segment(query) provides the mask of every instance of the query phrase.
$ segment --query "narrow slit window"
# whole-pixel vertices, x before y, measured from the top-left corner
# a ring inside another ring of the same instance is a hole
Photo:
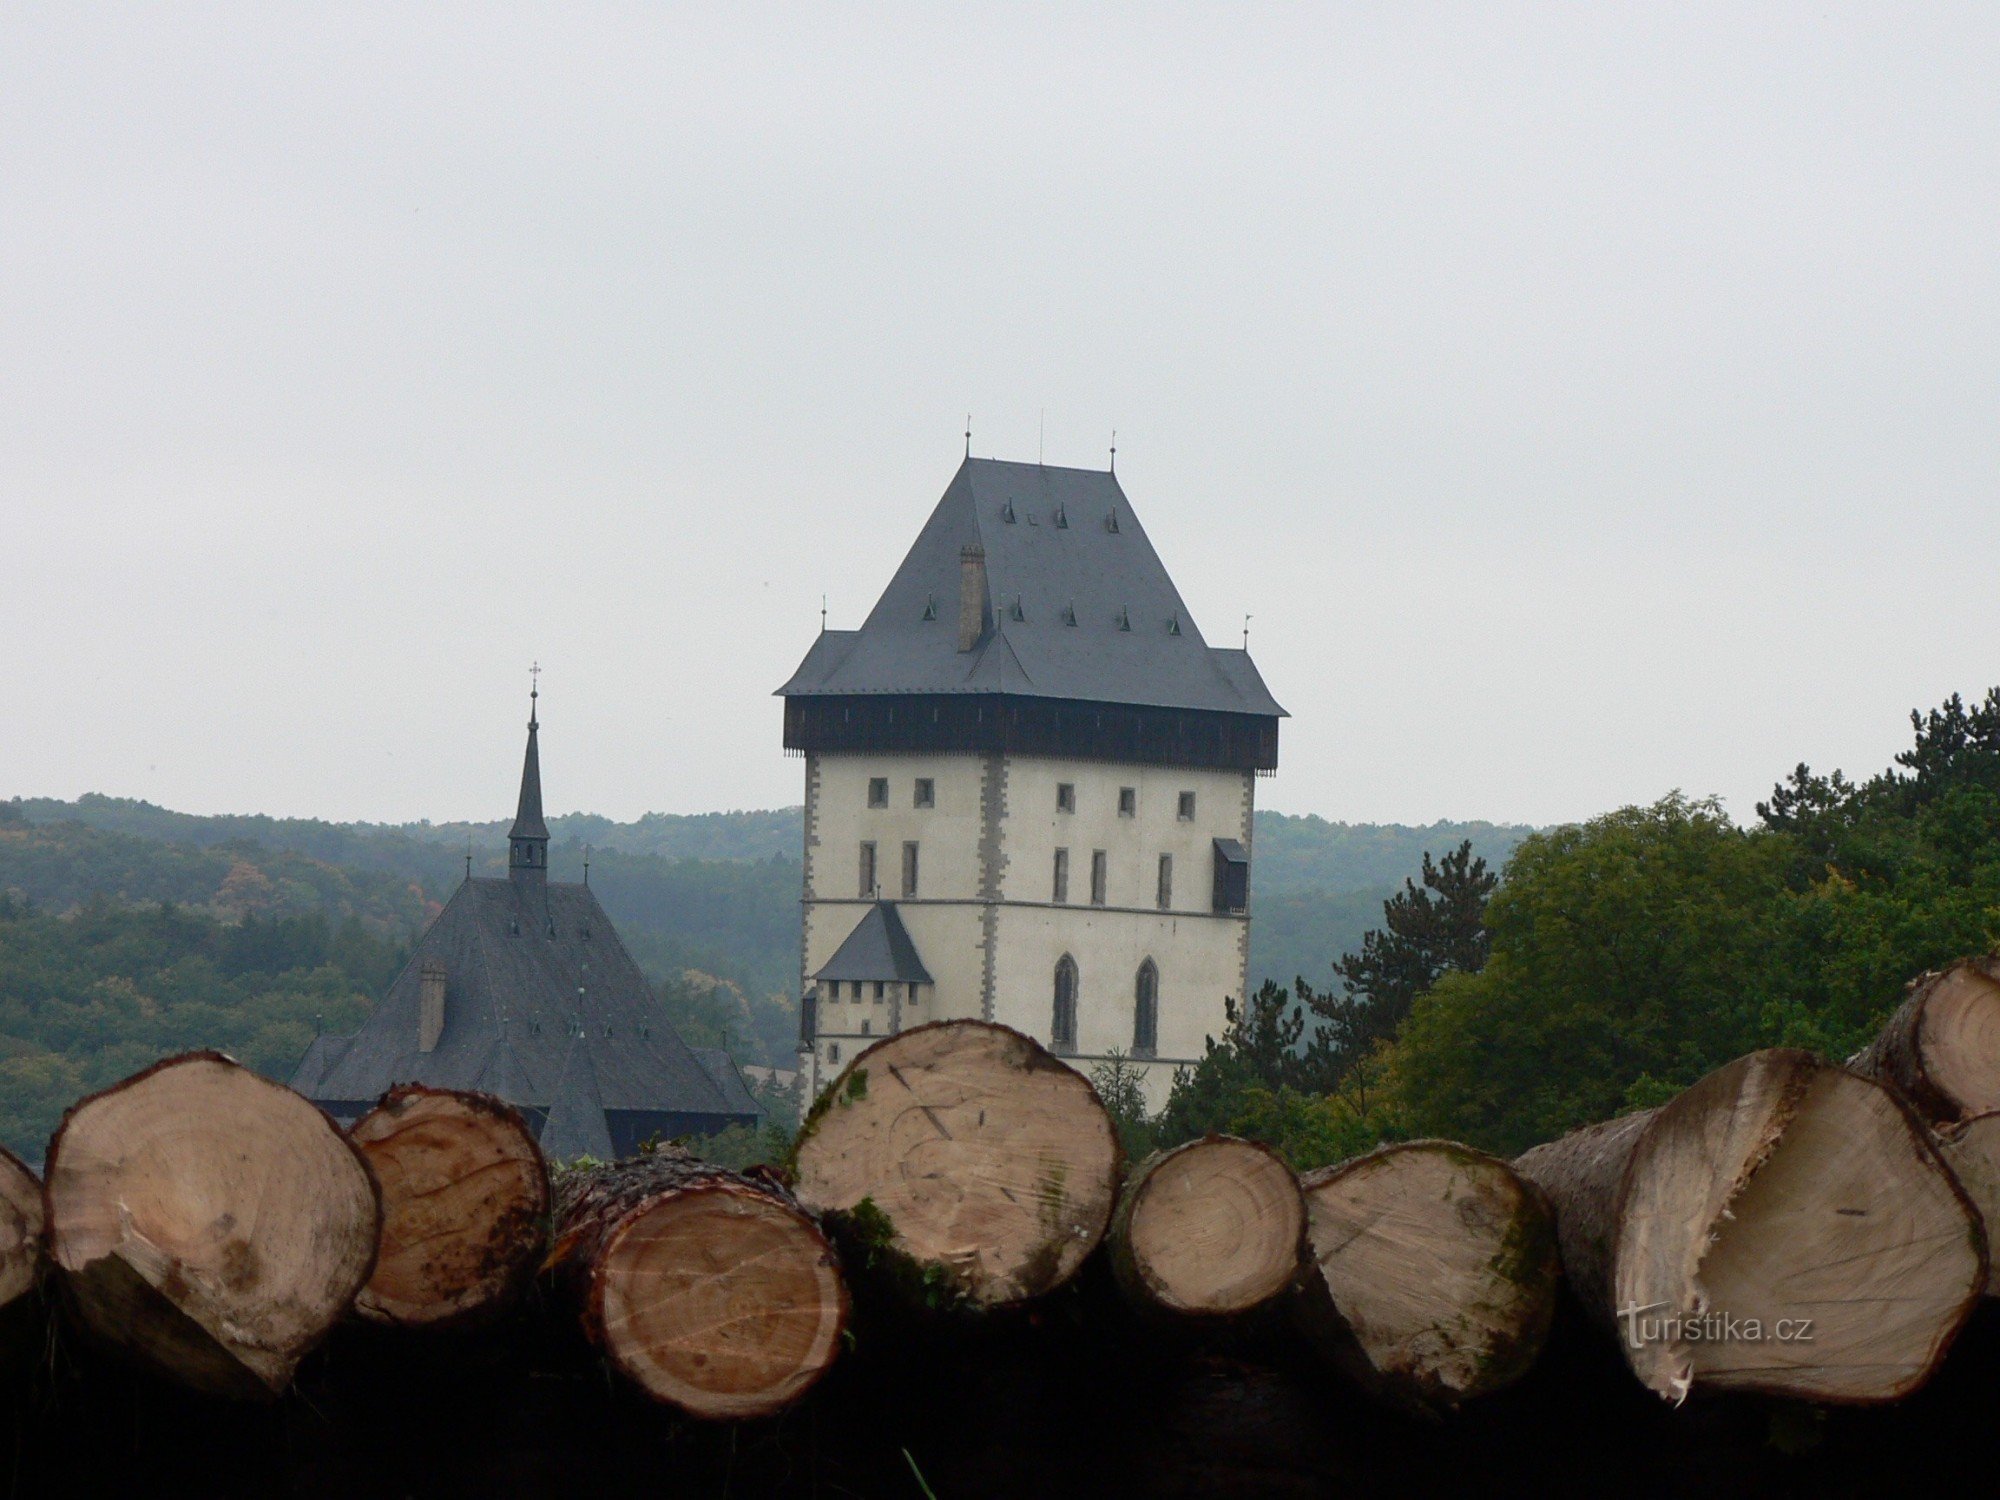
[[[1177,815],[1180,821],[1191,821],[1195,818],[1196,810],[1196,792],[1183,790],[1178,795],[1178,806]]]
[[[1054,852],[1052,899],[1054,903],[1063,904],[1068,902],[1069,870],[1069,850],[1065,848],[1057,848]]]
[[[872,898],[877,892],[877,865],[876,861],[877,845],[871,841],[863,841],[859,847],[859,895],[864,898]]]
[[[919,846],[917,842],[911,841],[903,844],[902,885],[902,894],[905,899],[915,899],[918,895],[919,865]]]
[[[1173,885],[1173,855],[1163,854],[1159,857],[1157,881],[1156,902],[1160,910],[1171,910]]]
[[[1099,850],[1092,853],[1091,880],[1091,904],[1101,906],[1106,904],[1108,864],[1106,851]]]
[[[1118,812],[1121,817],[1131,817],[1136,815],[1136,787],[1120,787],[1118,798]]]

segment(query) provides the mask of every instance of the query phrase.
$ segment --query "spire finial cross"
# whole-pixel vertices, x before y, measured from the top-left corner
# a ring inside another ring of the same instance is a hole
[[[537,716],[536,710],[539,690],[538,685],[538,679],[542,671],[537,660],[530,667],[531,683],[531,727],[535,727]]]

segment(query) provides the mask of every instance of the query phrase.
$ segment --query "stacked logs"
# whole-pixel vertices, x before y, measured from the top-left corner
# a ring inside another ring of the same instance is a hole
[[[269,1398],[286,1391],[302,1361],[350,1319],[395,1338],[510,1340],[549,1310],[634,1392],[686,1415],[723,1422],[770,1418],[801,1401],[833,1369],[854,1320],[878,1351],[915,1323],[965,1330],[956,1348],[1031,1350],[1053,1308],[1103,1342],[1138,1336],[1202,1361],[1187,1391],[1207,1391],[1247,1345],[1379,1403],[1433,1419],[1521,1383],[1550,1339],[1563,1281],[1642,1388],[1675,1403],[1702,1392],[1864,1405],[1898,1400],[1928,1382],[1990,1283],[1986,1221],[2000,1210],[2000,960],[1980,959],[1919,978],[1874,1045],[1845,1067],[1783,1048],[1736,1059],[1659,1108],[1588,1127],[1507,1162],[1449,1141],[1399,1142],[1301,1177],[1266,1145],[1212,1135],[1126,1167],[1112,1120],[1087,1080],[1026,1036],[985,1022],[947,1021],[885,1038],[852,1061],[803,1123],[788,1171],[730,1172],[669,1145],[623,1162],[550,1170],[522,1117],[486,1095],[405,1085],[344,1131],[304,1099],[213,1052],[172,1058],[72,1107],[50,1143],[46,1184],[0,1154],[0,1311],[49,1286],[69,1325],[133,1362],[204,1395]]]

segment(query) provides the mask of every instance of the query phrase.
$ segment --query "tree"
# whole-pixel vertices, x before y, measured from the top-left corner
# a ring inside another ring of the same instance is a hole
[[[1649,808],[1632,808],[1533,836],[1520,846],[1487,910],[1492,956],[1481,969],[1447,972],[1416,1001],[1389,1058],[1389,1092],[1403,1124],[1415,1133],[1445,1135],[1508,1154],[1634,1104],[1633,1090],[1682,1085],[1767,1039],[1771,1001],[1781,992],[1779,955],[1787,948],[1792,847],[1785,835],[1737,829],[1713,800],[1692,801],[1675,793]]]
[[[1383,903],[1383,927],[1364,934],[1361,952],[1345,954],[1335,965],[1343,993],[1314,992],[1301,976],[1296,993],[1319,1021],[1308,1055],[1306,1077],[1320,1091],[1335,1090],[1398,1031],[1416,998],[1448,971],[1475,972],[1485,963],[1491,942],[1483,919],[1498,878],[1465,840],[1438,862],[1427,851],[1422,854],[1421,885],[1406,877],[1403,889]]]
[[[1128,1161],[1140,1161],[1155,1148],[1155,1132],[1148,1118],[1143,1088],[1143,1069],[1133,1063],[1121,1049],[1114,1048],[1092,1071],[1091,1081],[1111,1117]]]

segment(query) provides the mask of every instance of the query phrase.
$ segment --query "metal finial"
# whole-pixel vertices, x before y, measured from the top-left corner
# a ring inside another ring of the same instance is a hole
[[[827,597],[823,592],[822,599],[822,605],[820,613],[821,617],[821,632],[825,633],[827,626],[828,611],[827,606]]]
[[[1117,449],[1116,444],[1116,432],[1114,428],[1111,435],[1110,454],[1110,472],[1115,474],[1115,462]]]
[[[965,457],[969,460],[970,452],[970,441],[972,433],[972,417],[969,413],[966,419],[965,440]]]
[[[1250,629],[1251,614],[1246,613],[1244,617],[1243,636],[1243,649],[1247,652]]]
[[[589,883],[590,860],[591,846],[587,843],[584,850],[583,869],[583,884],[587,887]]]
[[[531,665],[530,671],[531,679],[531,714],[530,727],[536,727],[537,719],[538,679],[542,670],[537,661]]]
[[[472,839],[468,833],[464,858],[465,866],[465,880],[469,883],[472,867]]]

